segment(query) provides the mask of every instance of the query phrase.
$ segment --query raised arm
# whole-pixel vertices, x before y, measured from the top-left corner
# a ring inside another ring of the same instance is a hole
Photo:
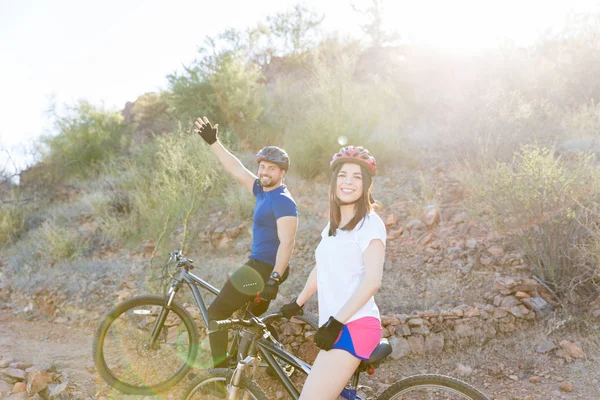
[[[195,122],[196,129],[194,131],[200,135],[210,146],[211,149],[225,169],[233,178],[244,186],[251,193],[253,193],[254,182],[258,178],[242,164],[239,159],[227,150],[218,139],[218,123],[212,126],[207,118],[205,116],[202,118],[198,118]]]

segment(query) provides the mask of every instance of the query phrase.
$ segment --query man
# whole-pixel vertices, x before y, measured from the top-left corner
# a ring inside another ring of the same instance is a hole
[[[259,151],[255,158],[258,165],[258,177],[250,171],[218,141],[218,123],[213,127],[206,117],[195,120],[196,131],[210,147],[228,173],[256,197],[256,202],[254,210],[252,247],[249,260],[228,279],[217,297],[208,309],[209,320],[219,320],[228,318],[239,308],[256,297],[258,292],[263,301],[253,307],[253,312],[258,315],[266,311],[271,300],[275,299],[279,284],[286,279],[288,272],[288,265],[293,249],[298,223],[297,206],[282,181],[289,168],[289,157],[285,151],[275,146],[268,146]],[[226,355],[228,336],[227,331],[217,331],[209,334],[212,355],[215,368],[227,367]]]

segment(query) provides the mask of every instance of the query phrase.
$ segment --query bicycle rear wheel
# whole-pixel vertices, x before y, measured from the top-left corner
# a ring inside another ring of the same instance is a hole
[[[479,400],[490,400],[484,394],[467,383],[454,378],[441,375],[430,374],[412,376],[401,380],[393,384],[377,397],[377,400]]]
[[[111,309],[99,325],[93,343],[93,352],[96,368],[105,381],[111,386],[124,393],[138,395],[149,395],[169,389],[183,378],[194,362],[198,351],[198,334],[196,325],[187,311],[179,305],[173,302],[163,325],[160,329],[157,342],[151,346],[151,334],[165,303],[165,296],[144,295],[129,299]]]
[[[185,400],[209,400],[227,398],[232,389],[230,385],[233,372],[231,369],[219,368],[201,372],[187,386],[183,393],[181,398]],[[253,381],[243,378],[238,389],[237,395],[236,399],[253,400],[268,400],[268,398],[262,389]]]

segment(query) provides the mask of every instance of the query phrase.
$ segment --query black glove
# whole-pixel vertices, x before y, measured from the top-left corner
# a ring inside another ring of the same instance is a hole
[[[329,320],[322,326],[318,329],[315,335],[315,343],[317,347],[326,351],[330,350],[337,339],[344,325],[332,316],[330,316]]]
[[[206,117],[198,118],[195,122],[196,129],[193,130],[200,135],[204,140],[207,144],[211,145],[217,141],[218,131],[218,123],[213,127]]]
[[[281,307],[280,311],[284,316],[285,318],[290,319],[294,316],[297,315],[301,315],[303,310],[303,307],[297,304],[297,298],[294,298],[290,303],[286,304]]]
[[[265,285],[263,289],[260,293],[260,298],[263,300],[272,300],[276,298],[278,291],[278,287],[280,283],[277,280],[270,278]]]

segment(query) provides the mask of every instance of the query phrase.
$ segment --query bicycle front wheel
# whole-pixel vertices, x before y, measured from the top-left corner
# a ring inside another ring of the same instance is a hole
[[[201,372],[186,387],[181,398],[184,400],[212,400],[228,398],[232,390],[231,381],[233,374],[232,370],[223,368],[219,368]],[[236,399],[251,400],[268,400],[268,398],[262,389],[254,382],[246,378],[242,378],[240,385],[237,389]]]
[[[109,311],[98,327],[93,344],[93,354],[96,368],[105,381],[111,386],[124,393],[138,395],[149,395],[169,389],[183,378],[194,362],[198,351],[198,336],[197,327],[189,313],[181,306],[173,302],[167,314],[162,326],[155,327],[165,304],[165,296],[144,295],[129,299],[119,304]],[[152,344],[151,335],[154,329],[158,329],[158,340]]]
[[[393,384],[377,397],[377,400],[490,400],[484,394],[467,383],[454,378],[441,375],[430,374],[412,376],[401,380]]]

